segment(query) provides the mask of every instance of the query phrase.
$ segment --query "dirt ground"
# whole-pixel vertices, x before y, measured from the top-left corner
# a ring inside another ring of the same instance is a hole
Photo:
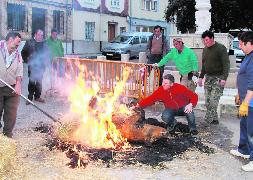
[[[199,132],[197,139],[206,146],[213,149],[215,153],[205,153],[196,148],[191,147],[169,160],[160,161],[158,165],[154,166],[148,165],[144,163],[137,163],[126,165],[121,163],[107,164],[100,162],[90,162],[85,169],[72,169],[66,166],[69,160],[64,153],[57,150],[50,151],[45,145],[46,143],[47,134],[34,131],[34,129],[41,122],[48,124],[52,124],[53,122],[32,106],[25,105],[25,101],[22,99],[19,108],[18,115],[13,138],[16,142],[17,146],[17,159],[15,168],[10,170],[10,173],[0,179],[59,179],[106,179],[110,180],[139,179],[151,180],[174,179],[227,179],[231,180],[244,179],[252,179],[253,172],[243,172],[240,167],[248,161],[233,157],[228,153],[230,149],[236,147],[239,137],[239,121],[235,115],[231,114],[226,114],[222,116],[219,125],[208,125],[203,120],[204,112],[196,110],[195,112],[197,125]],[[55,117],[60,117],[69,110],[69,105],[66,98],[53,96],[46,96],[46,104],[37,104],[43,109]],[[153,117],[160,120],[161,113],[150,110],[146,110],[146,118]],[[23,83],[23,93],[27,95],[27,79]],[[181,140],[174,139],[177,137],[169,137],[175,143],[182,144]],[[185,119],[181,118],[178,120],[182,121]]]

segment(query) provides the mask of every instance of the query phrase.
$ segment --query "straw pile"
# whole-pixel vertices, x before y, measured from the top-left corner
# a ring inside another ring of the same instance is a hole
[[[6,137],[0,134],[0,177],[6,176],[8,174],[14,169],[17,155],[16,150],[16,144],[14,140]]]

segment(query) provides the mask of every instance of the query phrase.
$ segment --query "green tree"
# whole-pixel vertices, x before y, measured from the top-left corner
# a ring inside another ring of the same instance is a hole
[[[183,33],[190,32],[194,32],[195,28],[195,3],[196,5],[195,0],[168,0],[169,2],[169,6],[168,4],[167,9],[165,12],[165,20],[166,18],[167,22],[171,22],[175,23],[178,29]]]
[[[211,0],[210,2],[212,7],[210,11],[211,11],[211,27],[210,29],[214,30],[216,32],[227,32],[231,29],[235,29],[239,27],[240,26],[239,23],[238,15],[240,15],[240,9],[238,5],[236,0]]]
[[[210,29],[216,32],[227,32],[231,29],[253,29],[253,13],[252,9],[253,5],[253,0],[210,0],[211,6],[212,7],[210,11],[211,13],[211,25]],[[191,30],[195,29],[195,0],[168,0],[168,4],[167,8],[165,12],[165,17],[167,22],[171,22],[176,23],[177,28],[183,33],[187,32],[191,32]]]
[[[237,15],[238,19],[238,27],[236,28],[240,29],[244,29],[244,28],[253,30],[253,11],[252,9],[253,5],[253,1],[251,0],[236,0],[240,10],[240,14]]]

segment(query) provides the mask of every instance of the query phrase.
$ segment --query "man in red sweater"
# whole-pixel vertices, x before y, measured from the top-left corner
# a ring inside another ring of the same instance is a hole
[[[161,86],[155,91],[151,95],[137,103],[134,107],[139,107],[143,108],[149,106],[153,104],[157,101],[161,101],[164,103],[165,109],[162,114],[162,119],[166,124],[167,122],[167,129],[169,133],[174,134],[175,132],[175,127],[177,123],[175,118],[176,114],[178,116],[186,116],[190,130],[191,135],[195,135],[198,133],[196,129],[195,118],[194,112],[193,111],[193,107],[195,107],[197,103],[198,99],[198,98],[197,94],[193,92],[184,86],[180,84],[176,83],[174,83],[174,77],[170,74],[168,74],[163,77],[162,86]]]

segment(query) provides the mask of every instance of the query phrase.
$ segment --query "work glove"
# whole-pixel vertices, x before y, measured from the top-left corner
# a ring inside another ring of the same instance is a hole
[[[238,93],[235,97],[235,105],[240,105],[241,103],[240,102],[240,98]]]
[[[158,63],[155,63],[151,66],[155,67],[158,67]]]
[[[240,117],[244,116],[248,116],[248,103],[244,102],[243,101],[239,108],[239,115]]]

